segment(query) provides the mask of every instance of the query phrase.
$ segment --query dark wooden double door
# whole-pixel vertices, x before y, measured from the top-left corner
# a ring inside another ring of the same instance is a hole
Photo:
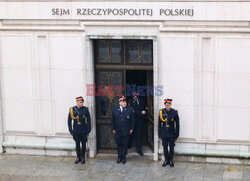
[[[153,46],[151,40],[105,40],[94,40],[94,49],[95,71],[96,97],[96,108],[97,142],[98,152],[112,152],[116,147],[114,136],[112,132],[111,126],[112,108],[118,105],[118,99],[120,95],[126,95],[127,99],[131,99],[131,92],[137,91],[138,86],[147,86],[152,89],[153,83],[153,73],[152,69],[153,61]],[[140,97],[145,101],[147,109],[147,116],[145,117],[144,136],[146,135],[146,142],[149,146],[153,146],[153,131],[154,133],[153,124],[153,94],[148,93],[145,88],[145,96]]]

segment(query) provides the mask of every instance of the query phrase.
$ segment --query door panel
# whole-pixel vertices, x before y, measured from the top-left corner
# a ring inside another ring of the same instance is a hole
[[[126,62],[124,62],[128,65],[139,65],[139,66],[143,65],[147,65],[152,66],[153,60],[153,45],[152,41],[148,40],[126,40],[125,43],[125,52]]]
[[[148,115],[147,113],[148,121],[148,142],[151,147],[152,148],[153,148],[154,142],[154,111],[153,107],[154,109],[153,102],[153,94],[149,94],[147,97],[147,103]],[[153,88],[153,72],[151,71],[147,71],[147,86],[151,88],[152,86]]]
[[[109,64],[110,65],[119,65],[123,64],[123,41],[121,40],[94,40],[95,59],[95,63],[101,65]]]
[[[97,70],[96,73],[96,84],[97,88],[96,93],[97,93],[96,100],[96,104],[97,112],[96,113],[97,123],[98,148],[101,149],[112,149],[116,148],[114,137],[111,127],[112,109],[113,107],[118,105],[119,92],[120,91],[116,89],[116,86],[121,86],[119,87],[123,86],[124,75],[124,71],[123,70],[119,71],[111,70]]]
[[[118,104],[119,92],[126,96],[125,91],[127,90],[120,90],[122,87],[126,89],[126,69],[137,70],[137,69],[146,70],[152,69],[153,61],[153,40],[117,40],[101,39],[99,40],[94,40],[94,54],[95,68],[96,98],[96,114],[97,136],[97,141],[98,151],[111,150],[111,152],[117,147],[114,140],[114,136],[111,129],[111,124],[112,108]],[[154,123],[153,118],[153,96],[149,96],[146,100],[147,100],[148,110],[148,129],[146,128],[148,132],[148,141],[150,145],[153,145],[153,134],[154,130],[153,127]],[[147,85],[153,85],[152,71],[148,71],[147,76]],[[131,68],[133,64],[133,68]]]

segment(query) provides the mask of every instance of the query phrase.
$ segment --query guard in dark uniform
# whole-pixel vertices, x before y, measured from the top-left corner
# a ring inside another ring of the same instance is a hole
[[[179,118],[177,110],[171,108],[172,103],[172,99],[164,99],[165,108],[161,109],[159,113],[159,117],[158,130],[159,138],[162,139],[162,143],[164,151],[165,160],[162,166],[163,167],[167,166],[169,163],[170,167],[174,167],[173,161],[174,151],[175,142],[176,140],[179,136]],[[170,148],[168,151],[168,147]]]
[[[133,92],[135,93],[132,93],[133,99],[131,102],[131,107],[133,108],[135,117],[135,130],[133,134],[135,134],[136,144],[136,150],[139,155],[143,156],[142,147],[142,129],[143,123],[145,118],[144,117],[146,113],[145,108],[144,102],[140,99],[139,98],[139,94],[137,92]],[[130,144],[132,145],[133,140],[134,136],[135,135],[131,135],[130,138]]]
[[[117,149],[118,155],[117,164],[121,163],[124,164],[126,163],[126,158],[128,143],[129,139],[129,135],[133,133],[135,121],[133,110],[132,107],[127,106],[126,98],[123,95],[120,99],[119,97],[119,106],[113,108],[112,115],[112,129],[115,136],[115,140],[117,145]]]
[[[84,99],[82,98],[84,97],[77,97],[76,100],[76,106],[70,108],[68,116],[68,125],[69,131],[73,137],[74,140],[76,144],[76,148],[77,158],[74,163],[76,164],[80,162],[82,163],[80,164],[85,164],[85,155],[86,147],[87,137],[91,130],[91,121],[89,111],[87,107],[83,106]],[[72,127],[72,119],[73,121],[73,130]],[[82,150],[80,144],[80,142],[82,146]]]

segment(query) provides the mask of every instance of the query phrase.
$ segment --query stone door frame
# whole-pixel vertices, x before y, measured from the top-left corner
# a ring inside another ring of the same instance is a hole
[[[86,71],[86,84],[95,84],[95,76],[94,69],[95,71],[93,48],[93,40],[96,39],[133,39],[148,40],[152,40],[153,42],[153,82],[154,86],[155,86],[159,85],[158,72],[158,50],[157,46],[158,42],[157,40],[157,36],[132,36],[122,35],[118,36],[96,35],[86,35],[85,42],[85,49]],[[95,96],[89,96],[88,99],[88,106],[91,111],[90,114],[91,114],[92,122],[92,130],[88,139],[89,156],[93,158],[94,157],[96,156],[97,152],[97,147],[96,126],[96,121],[95,100]],[[158,120],[159,100],[159,96],[154,96],[154,147],[153,160],[158,160],[158,150],[159,146],[158,131]]]

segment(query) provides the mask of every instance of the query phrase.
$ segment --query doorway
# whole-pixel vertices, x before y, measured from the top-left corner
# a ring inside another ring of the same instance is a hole
[[[133,87],[139,88],[137,87],[142,88],[147,86],[147,71],[145,70],[126,70],[126,87],[135,88]],[[144,119],[142,127],[142,145],[147,145],[148,143],[148,128],[147,119],[145,116]],[[147,98],[146,94],[145,95],[139,96],[139,99],[145,106],[147,109]],[[133,135],[129,136],[132,138],[133,142],[132,146],[135,146],[135,143],[134,132]],[[130,93],[129,96],[127,95],[128,102],[132,101],[133,99]],[[146,90],[145,88],[143,92],[146,93]]]
[[[111,40],[100,39],[92,41],[94,42],[95,81],[96,87],[96,106],[97,152],[112,153],[116,152],[116,146],[113,133],[112,134],[111,126],[112,108],[118,105],[118,100],[120,94],[125,95],[127,99],[131,99],[127,85],[133,85],[136,87],[135,91],[137,91],[138,86],[151,87],[153,86],[153,44],[152,40]],[[145,123],[143,129],[143,134],[142,136],[144,145],[148,145],[153,148],[154,138],[153,134],[154,132],[153,109],[153,94],[147,94],[147,90],[145,88],[145,96],[140,97],[145,101],[147,109],[147,115],[145,118]]]

